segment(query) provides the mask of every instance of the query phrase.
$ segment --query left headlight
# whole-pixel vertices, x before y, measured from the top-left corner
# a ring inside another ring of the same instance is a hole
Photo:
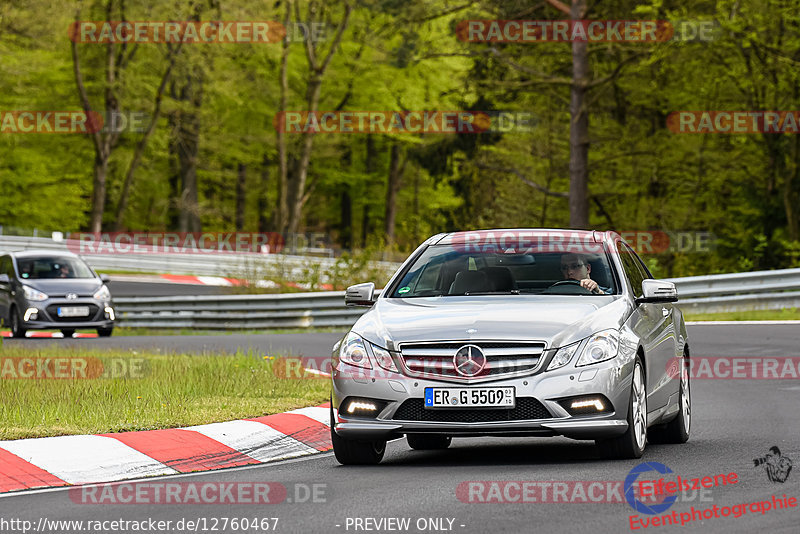
[[[594,334],[587,339],[586,344],[578,360],[575,365],[577,367],[589,365],[612,359],[618,354],[619,348],[620,336],[619,331],[612,329],[608,329]]]
[[[111,296],[110,292],[104,284],[98,291],[93,294],[93,298],[100,300],[110,300]]]
[[[42,292],[35,289],[26,285],[23,285],[23,289],[25,298],[30,301],[43,301],[48,299],[48,296]]]

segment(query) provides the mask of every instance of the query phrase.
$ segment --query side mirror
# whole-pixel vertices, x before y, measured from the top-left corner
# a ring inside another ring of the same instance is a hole
[[[676,302],[678,299],[677,289],[674,283],[662,280],[651,279],[647,279],[642,281],[642,297],[636,299],[636,303],[661,303]]]
[[[345,295],[345,306],[364,306],[371,307],[374,303],[375,284],[371,282],[351,286],[347,288]]]
[[[9,284],[10,282],[9,276],[7,274],[3,273],[4,274],[0,274],[0,284]]]
[[[99,276],[101,280],[104,284],[110,282],[110,277],[106,274],[99,274]]]

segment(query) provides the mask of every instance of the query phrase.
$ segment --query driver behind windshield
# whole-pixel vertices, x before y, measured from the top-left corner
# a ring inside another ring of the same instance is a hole
[[[605,294],[610,293],[610,288],[605,288],[598,285],[599,284],[590,278],[591,266],[587,260],[583,255],[571,253],[562,255],[561,258],[560,268],[565,280],[574,280],[579,282],[581,287],[596,294]]]

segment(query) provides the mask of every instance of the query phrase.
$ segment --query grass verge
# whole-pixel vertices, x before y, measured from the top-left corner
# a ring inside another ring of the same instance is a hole
[[[796,308],[786,308],[788,309],[774,310],[748,311],[707,314],[701,314],[685,313],[685,320],[690,321],[749,321],[772,320],[800,320],[800,309]]]
[[[324,379],[280,379],[273,370],[276,360],[252,353],[220,354],[187,354],[126,351],[46,348],[36,351],[21,347],[4,347],[0,362],[0,440],[75,434],[87,434],[171,428],[266,415],[325,402],[329,399],[329,381]],[[79,378],[58,378],[73,373]],[[29,373],[35,375],[26,379],[19,375]]]

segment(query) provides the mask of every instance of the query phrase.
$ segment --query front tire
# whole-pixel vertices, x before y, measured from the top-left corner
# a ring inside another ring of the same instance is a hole
[[[671,421],[665,425],[651,429],[648,437],[653,443],[678,444],[687,442],[689,438],[691,426],[691,399],[690,382],[688,360],[688,353],[684,353],[681,363],[681,370],[679,394],[679,411],[677,416]]]
[[[418,434],[408,434],[406,437],[408,444],[412,449],[419,450],[439,450],[448,448],[452,440],[451,436]]]
[[[596,444],[604,456],[616,459],[638,459],[643,455],[647,441],[647,395],[643,369],[640,359],[636,357],[632,378],[631,393],[629,402],[627,418],[628,428],[624,434],[616,438],[605,440],[598,440]]]
[[[22,320],[17,309],[13,307],[10,312],[12,337],[17,338],[25,338],[27,330],[22,327]]]
[[[386,445],[386,440],[370,441],[350,440],[342,437],[337,434],[334,428],[335,421],[332,406],[331,409],[331,439],[335,456],[338,462],[343,465],[376,465],[382,460],[385,453]]]
[[[97,333],[99,337],[109,337],[112,335],[113,331],[113,327],[111,328],[99,328],[97,329]]]

